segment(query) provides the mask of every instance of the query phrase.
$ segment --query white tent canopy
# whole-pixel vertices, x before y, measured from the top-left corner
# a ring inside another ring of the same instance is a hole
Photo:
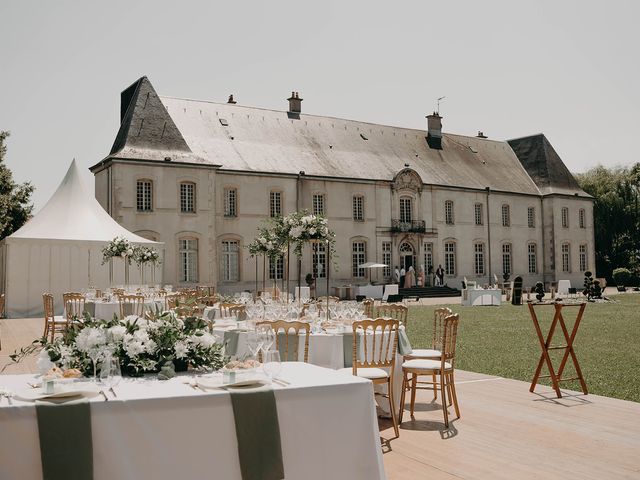
[[[57,306],[56,313],[61,313],[62,293],[69,291],[76,291],[93,286],[105,288],[109,286],[109,273],[107,265],[101,265],[102,255],[101,251],[105,244],[118,235],[136,244],[145,244],[161,250],[164,245],[131,233],[111,218],[83,184],[74,159],[57,190],[44,207],[21,228],[1,242],[0,261],[0,286],[6,297],[6,312],[8,317],[25,317],[43,314],[42,293],[49,292],[53,294]],[[123,262],[117,262],[113,277],[119,283],[123,283]],[[138,282],[137,268],[132,268],[131,282]],[[156,281],[161,281],[161,272],[156,277]]]

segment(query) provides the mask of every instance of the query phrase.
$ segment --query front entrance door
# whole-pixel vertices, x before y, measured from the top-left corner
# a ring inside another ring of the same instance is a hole
[[[411,244],[407,242],[403,242],[399,247],[400,261],[402,267],[407,271],[413,265],[415,270],[415,259],[414,250]]]

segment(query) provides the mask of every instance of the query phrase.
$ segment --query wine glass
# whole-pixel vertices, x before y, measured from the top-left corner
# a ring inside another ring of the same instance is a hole
[[[119,359],[116,357],[107,356],[103,361],[101,366],[100,377],[101,382],[115,397],[117,396],[114,389],[120,382],[122,378]]]
[[[99,360],[103,357],[103,351],[99,348],[94,347],[88,350],[87,354],[92,361],[93,367],[93,382],[97,384],[97,364]]]
[[[271,382],[279,375],[282,369],[282,365],[280,357],[280,353],[277,351],[268,351],[264,352],[264,356],[263,363],[262,367],[264,372],[268,377]]]
[[[275,338],[275,333],[270,326],[262,326],[260,329],[260,334],[262,341],[262,349],[265,353],[271,350],[272,345],[274,344]]]
[[[252,356],[256,358],[258,353],[262,347],[262,342],[259,334],[255,331],[248,331],[247,334],[247,346]]]

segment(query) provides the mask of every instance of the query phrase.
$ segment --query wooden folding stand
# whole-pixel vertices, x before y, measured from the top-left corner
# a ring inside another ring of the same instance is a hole
[[[576,356],[573,348],[573,344],[587,303],[569,303],[565,304],[558,302],[547,302],[545,303],[528,303],[530,314],[533,321],[540,344],[542,348],[542,352],[530,388],[530,392],[533,392],[540,378],[551,378],[552,386],[555,391],[558,398],[563,397],[559,387],[559,383],[564,381],[579,380],[583,394],[588,394],[587,388]],[[548,306],[552,304],[555,308],[555,314],[545,341],[534,307],[541,306]],[[564,307],[579,307],[578,313],[572,330],[570,335],[561,312]],[[557,374],[554,370],[549,352],[552,350],[561,350],[565,350]],[[554,333],[559,322],[566,341],[566,345],[555,346],[551,346]],[[569,356],[571,356],[576,372],[577,376],[570,378],[561,378]],[[549,371],[549,375],[540,375],[543,364],[545,362]]]

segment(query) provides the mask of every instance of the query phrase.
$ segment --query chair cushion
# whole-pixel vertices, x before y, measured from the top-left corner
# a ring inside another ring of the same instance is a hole
[[[436,370],[440,370],[441,366],[441,360],[425,359],[413,359],[407,361],[403,363],[402,368],[405,369]],[[450,364],[445,362],[445,370],[449,370],[453,368]]]
[[[362,378],[373,379],[386,378],[390,375],[384,370],[379,368],[359,368],[357,371],[357,376]],[[341,372],[348,373],[346,372],[352,373],[352,368],[345,368],[338,370]]]
[[[53,318],[53,322],[56,323],[67,323],[67,319],[65,317],[61,316],[54,316]]]
[[[439,359],[441,356],[441,352],[437,350],[429,349],[413,349],[411,353],[405,356],[411,358],[426,358]]]

